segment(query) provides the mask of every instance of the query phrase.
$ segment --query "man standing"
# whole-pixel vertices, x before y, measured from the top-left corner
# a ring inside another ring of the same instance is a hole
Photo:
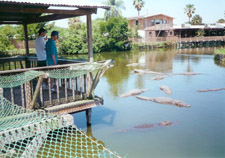
[[[52,31],[51,36],[50,40],[49,38],[46,44],[46,48],[47,60],[47,64],[48,66],[53,65],[57,65],[57,50],[55,42],[58,38],[58,34],[60,34],[56,31]]]
[[[46,34],[46,30],[42,28],[38,31],[39,35],[36,39],[35,41],[35,45],[36,51],[38,61],[37,64],[38,67],[41,67],[46,66],[46,50],[45,48],[46,42],[44,38]]]

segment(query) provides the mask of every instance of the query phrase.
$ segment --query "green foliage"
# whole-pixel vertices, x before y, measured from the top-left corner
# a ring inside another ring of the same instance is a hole
[[[14,39],[14,37],[16,30],[15,28],[9,25],[5,25],[1,27],[0,28],[0,52],[3,53],[4,53],[9,50],[11,50],[15,47],[11,44],[10,40]]]
[[[219,23],[225,23],[225,19],[220,19],[216,22]]]
[[[28,24],[27,27],[28,36],[28,40],[36,40],[34,39],[38,36],[38,32],[40,28],[45,28],[47,31],[48,32],[54,27],[55,23],[49,23],[51,24],[43,23],[37,23],[33,24]],[[18,27],[17,25],[17,36],[16,38],[20,40],[25,40],[24,32],[24,28],[23,25],[19,25]]]
[[[139,26],[140,25],[135,25],[131,31],[133,31],[131,33],[131,37],[135,38],[139,38],[140,37],[138,32]]]
[[[204,36],[205,33],[204,29],[200,29],[196,32],[197,36],[198,37]]]
[[[128,23],[126,19],[119,17],[115,18],[110,18],[108,21],[98,20],[93,21],[92,31],[93,41],[93,52],[96,53],[96,52],[109,51],[126,50],[130,49],[130,42],[128,39],[130,33],[128,29]],[[84,53],[88,53],[87,29],[86,24],[81,24],[81,21],[79,25],[77,22],[76,26],[72,25],[71,25],[69,29],[69,33],[61,43],[59,47],[59,52],[62,54],[71,54]],[[79,29],[76,27],[79,26]]]
[[[80,27],[79,29],[72,27],[70,27],[68,31],[70,33],[66,35],[64,40],[61,43],[59,47],[59,52],[62,54],[70,54],[87,53],[88,51],[87,44],[86,25],[80,23]]]
[[[202,23],[202,17],[199,15],[195,15],[192,19],[191,24],[194,25],[201,25]]]
[[[193,4],[189,4],[185,6],[187,7],[184,8],[184,13],[187,14],[187,15],[189,19],[189,23],[190,25],[190,20],[192,16],[195,12],[196,9]]]
[[[218,54],[224,54],[225,56],[225,48],[219,48],[221,49],[216,49],[215,53]]]
[[[128,23],[126,19],[121,17],[117,17],[119,18],[110,18],[108,21],[104,22],[101,23],[100,26],[101,35],[103,35],[103,40],[105,43],[105,50],[108,51],[116,51],[129,50],[130,48],[130,42],[127,38],[131,36],[130,31],[128,28]]]
[[[121,10],[119,9],[125,9],[124,3],[123,0],[108,0],[104,3],[109,6],[110,6],[110,9],[105,11],[104,16],[105,19],[107,20],[112,17],[117,17],[122,16]]]
[[[138,11],[138,15],[139,17],[139,13],[144,6],[145,2],[142,0],[134,0],[133,3],[133,4],[137,10]]]

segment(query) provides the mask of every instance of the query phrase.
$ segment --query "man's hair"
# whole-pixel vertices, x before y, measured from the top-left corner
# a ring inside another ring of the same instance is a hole
[[[42,32],[46,32],[46,30],[42,28],[40,29],[39,29],[38,33],[41,34]]]
[[[59,34],[58,31],[52,31],[51,36],[55,36],[56,34],[57,38]]]

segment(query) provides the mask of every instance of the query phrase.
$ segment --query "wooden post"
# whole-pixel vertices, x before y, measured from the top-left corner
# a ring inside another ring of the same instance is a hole
[[[30,81],[29,81],[25,83],[25,92],[26,96],[25,94],[26,100],[26,107],[27,109],[31,109],[30,105],[31,103],[31,86]]]
[[[91,124],[91,115],[92,109],[90,108],[86,110],[86,116],[87,122],[87,126],[90,126]]]
[[[29,50],[28,37],[27,28],[27,24],[25,23],[23,24],[24,30],[25,40],[26,54],[27,57],[29,56]],[[25,61],[26,68],[30,68],[31,67],[31,63],[30,62],[28,59],[28,58],[26,58]]]
[[[28,38],[27,28],[27,24],[25,22],[23,25],[24,29],[25,41],[26,52],[26,56],[29,56],[29,51]]]
[[[43,80],[43,76],[41,76],[43,75],[39,76],[39,79],[37,84],[35,90],[33,97],[33,98],[30,105],[31,109],[34,109],[34,106],[38,95],[40,90],[40,88],[42,85]]]
[[[3,96],[3,88],[0,88],[0,96]]]
[[[91,14],[87,14],[87,29],[88,43],[88,58],[89,62],[93,62],[94,61],[93,58],[93,53],[92,38],[92,25]]]

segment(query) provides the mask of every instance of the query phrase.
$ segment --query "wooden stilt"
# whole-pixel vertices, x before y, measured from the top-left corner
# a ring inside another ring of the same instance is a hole
[[[51,80],[52,79],[48,78],[48,83],[49,95],[49,99],[50,105],[52,105],[52,101],[51,88]]]
[[[3,92],[4,92],[2,87],[1,89],[0,87],[0,96],[3,96]]]
[[[31,109],[34,109],[34,106],[38,95],[40,90],[40,88],[42,85],[43,80],[43,76],[41,75],[39,78],[38,83],[37,83],[33,97],[33,98],[30,105]]]
[[[74,88],[75,84],[74,85],[75,80],[73,78],[72,80],[72,92],[73,100],[75,100],[75,86]]]
[[[29,81],[25,83],[25,87],[26,99],[26,108],[30,109],[31,97],[31,89],[30,85],[31,87],[30,81]]]
[[[91,115],[92,109],[90,108],[86,110],[86,116],[87,122],[87,126],[90,126],[91,124]]]
[[[56,79],[56,83],[57,93],[57,98],[58,104],[60,102],[59,95],[59,79]]]
[[[14,105],[14,97],[13,88],[10,88],[11,94],[11,101]]]
[[[25,107],[25,103],[24,96],[24,87],[22,83],[21,88],[21,97],[22,107],[26,108]]]
[[[43,93],[43,89],[41,85],[40,88],[40,96],[41,106],[44,106]]]
[[[67,79],[65,77],[65,97],[66,103],[68,100],[67,87]]]

